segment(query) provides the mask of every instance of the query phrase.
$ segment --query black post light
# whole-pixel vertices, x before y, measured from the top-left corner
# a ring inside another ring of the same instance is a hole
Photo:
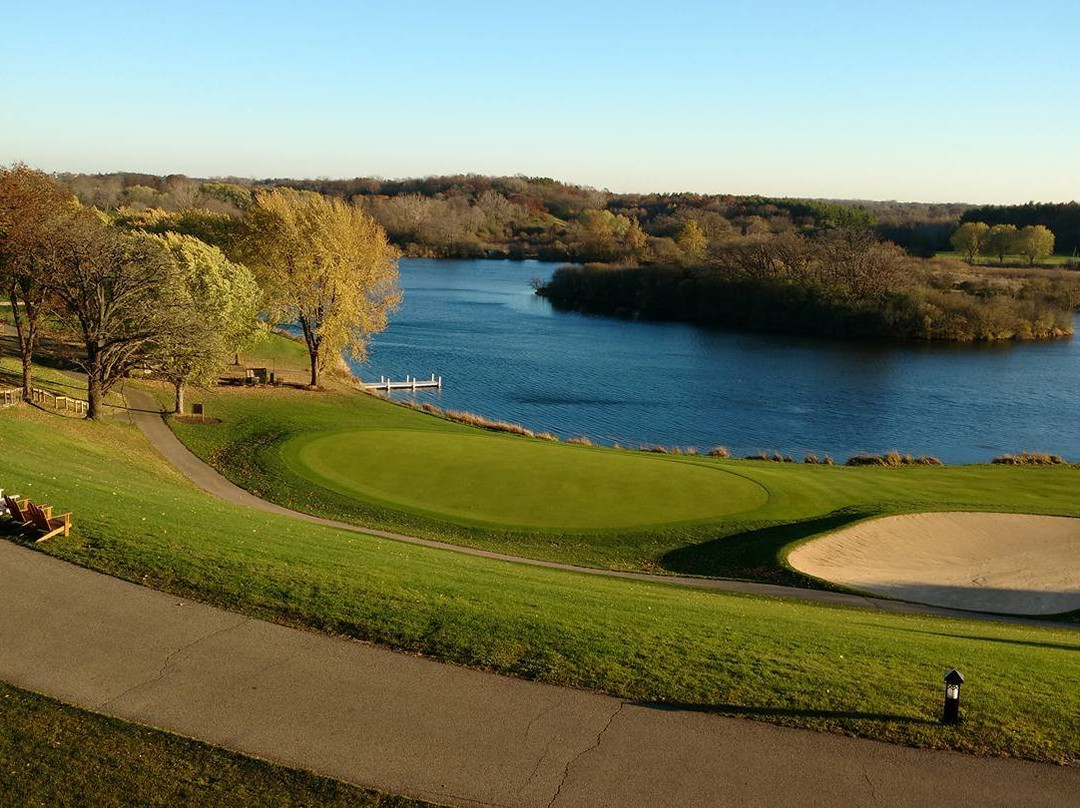
[[[964,682],[964,677],[958,670],[953,669],[943,678],[946,686],[943,719],[944,724],[959,724],[960,687]]]

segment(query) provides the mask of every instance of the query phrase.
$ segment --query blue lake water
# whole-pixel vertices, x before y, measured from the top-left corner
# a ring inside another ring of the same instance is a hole
[[[680,324],[632,322],[553,311],[547,301],[534,295],[529,280],[549,277],[556,265],[534,262],[409,260],[400,262],[404,302],[386,331],[372,337],[368,362],[355,368],[365,378],[442,375],[443,390],[393,394],[552,431],[561,436],[585,435],[597,442],[710,447],[723,444],[739,455],[768,449],[800,456],[809,451],[842,459],[856,452],[888,450],[932,454],[948,462],[985,461],[1005,451],[1044,450],[1080,460],[1076,415],[1080,406],[1080,338],[1056,342],[957,346],[823,340],[713,330]]]

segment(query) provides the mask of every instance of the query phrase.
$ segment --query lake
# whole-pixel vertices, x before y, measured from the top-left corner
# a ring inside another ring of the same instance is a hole
[[[681,324],[634,322],[553,311],[548,301],[533,295],[530,280],[549,277],[557,265],[534,262],[402,259],[403,304],[386,331],[371,338],[369,362],[354,368],[364,378],[442,375],[442,391],[397,393],[393,396],[469,411],[569,437],[579,435],[607,444],[711,447],[724,444],[737,456],[765,450],[795,455],[812,452],[842,460],[855,453],[891,450],[933,455],[952,463],[986,461],[999,453],[1026,450],[1050,451],[1080,460],[1080,438],[1074,424],[1080,400],[1080,340],[998,345],[937,345],[831,340],[730,332]]]

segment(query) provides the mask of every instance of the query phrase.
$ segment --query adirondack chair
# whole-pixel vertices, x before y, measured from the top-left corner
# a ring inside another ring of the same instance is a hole
[[[13,522],[22,525],[28,525],[30,522],[29,516],[26,511],[29,501],[25,499],[15,498],[4,494],[3,499],[9,515]]]
[[[39,530],[43,531],[43,535],[37,538],[35,542],[41,542],[60,534],[68,537],[71,524],[71,513],[65,513],[53,518],[50,507],[47,511],[29,501],[28,507],[31,525]]]

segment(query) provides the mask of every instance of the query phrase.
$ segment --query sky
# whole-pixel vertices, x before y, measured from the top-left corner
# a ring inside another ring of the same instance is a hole
[[[307,177],[405,177],[460,173],[541,175],[618,192],[683,191],[822,198],[997,203],[1080,200],[1080,4],[1075,0],[908,2],[723,2],[560,0],[541,3],[395,0],[131,3],[115,0],[101,3],[0,0],[0,165],[19,160],[48,171],[182,173],[190,176]]]

